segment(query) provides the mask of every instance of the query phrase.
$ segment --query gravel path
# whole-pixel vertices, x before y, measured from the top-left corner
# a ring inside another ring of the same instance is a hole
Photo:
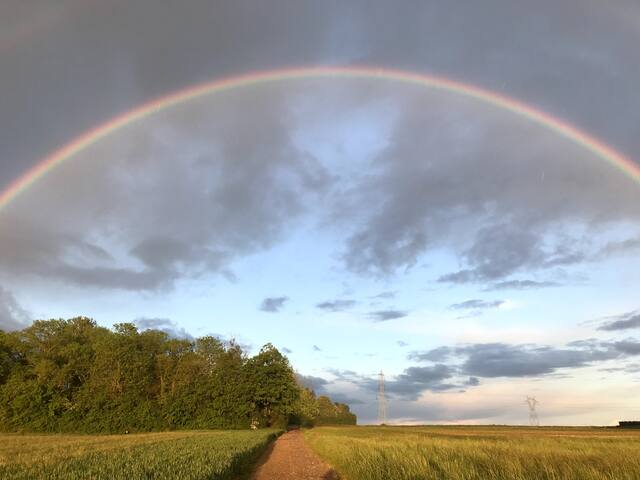
[[[335,471],[318,457],[304,442],[304,434],[297,429],[286,433],[279,437],[262,458],[251,477],[252,480],[336,480],[340,478]]]

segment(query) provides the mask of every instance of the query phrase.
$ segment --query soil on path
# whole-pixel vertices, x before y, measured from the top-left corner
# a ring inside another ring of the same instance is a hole
[[[304,441],[304,434],[299,430],[294,430],[281,435],[265,453],[251,476],[251,480],[338,480],[339,476],[334,470],[317,456]]]

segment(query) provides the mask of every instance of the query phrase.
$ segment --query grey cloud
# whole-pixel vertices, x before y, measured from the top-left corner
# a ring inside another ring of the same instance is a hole
[[[560,349],[552,347],[542,346],[510,345],[497,343],[495,344],[480,344],[458,348],[457,353],[467,356],[461,366],[463,372],[473,376],[484,377],[515,377],[538,376],[552,373],[562,368],[576,368],[585,366],[594,362],[616,358],[619,353],[608,350]]]
[[[416,400],[424,391],[432,391],[437,392],[450,390],[462,387],[462,385],[454,380],[457,375],[457,367],[441,364],[434,365],[425,367],[417,366],[408,367],[401,374],[391,378],[387,377],[385,380],[385,391],[393,396],[407,400]],[[351,376],[350,381],[367,391],[376,392],[378,388],[378,379],[361,376]]]
[[[316,304],[316,308],[332,312],[338,312],[346,310],[357,304],[354,300],[334,300],[332,301],[327,301]]]
[[[300,384],[314,391],[316,395],[328,395],[335,402],[345,403],[351,406],[354,405],[362,405],[366,402],[351,395],[339,391],[335,391],[332,387],[332,383],[324,378],[310,375],[296,374],[296,378]],[[340,379],[345,379],[340,374]],[[355,375],[355,372],[349,372],[354,375]]]
[[[279,297],[268,297],[263,300],[260,305],[259,309],[264,312],[273,313],[279,312],[283,308],[285,304],[289,299],[289,298],[285,296]]]
[[[484,378],[503,377],[518,377],[541,376],[554,374],[561,369],[579,368],[622,357],[640,355],[640,344],[635,339],[613,342],[591,339],[571,342],[564,348],[541,345],[513,345],[502,343],[475,344],[451,347],[444,346],[424,352],[412,352],[408,358],[419,361],[438,361],[449,360],[451,366],[455,366],[461,374]]]
[[[422,361],[432,361],[434,362],[446,360],[448,358],[453,354],[453,348],[446,346],[441,346],[425,352],[413,352],[409,354],[408,359]]]
[[[470,309],[474,310],[483,309],[491,309],[500,307],[501,305],[505,303],[503,300],[487,301],[479,299],[472,299],[459,303],[450,305],[449,308],[456,310],[465,310]]]
[[[350,381],[355,379],[359,379],[363,378],[356,372],[352,370],[342,369],[335,369],[329,368],[325,370],[339,380],[346,381]]]
[[[300,93],[319,85],[302,83],[295,88],[274,85],[216,99],[205,100],[183,111],[152,119],[96,146],[91,158],[67,164],[65,171],[53,171],[10,212],[2,212],[0,220],[9,227],[0,234],[0,249],[14,253],[1,261],[0,268],[12,274],[60,279],[78,285],[137,290],[171,289],[178,279],[213,274],[228,276],[234,260],[269,248],[283,240],[306,214],[317,214],[322,227],[334,228],[341,260],[349,270],[366,275],[391,275],[411,267],[433,248],[449,248],[460,259],[460,270],[439,276],[442,283],[490,282],[498,287],[529,288],[531,283],[510,284],[504,279],[518,272],[542,270],[584,262],[591,253],[571,249],[576,240],[565,233],[568,220],[595,227],[613,210],[617,216],[606,221],[640,218],[636,191],[621,187],[613,175],[603,175],[598,163],[584,153],[575,155],[583,164],[574,181],[584,187],[574,191],[562,181],[573,166],[546,158],[554,151],[575,153],[573,147],[541,130],[530,161],[512,161],[513,156],[523,154],[519,144],[493,145],[498,131],[525,128],[496,111],[488,115],[480,107],[459,102],[452,111],[450,100],[430,91],[418,94],[406,86],[393,89],[372,80],[361,82],[370,96],[351,85],[323,89],[311,100]],[[351,109],[371,109],[373,119],[392,111],[386,146],[380,146],[361,162],[366,175],[320,162],[293,141],[294,132],[308,127],[312,114],[334,118]],[[545,186],[513,179],[531,179],[532,170],[547,170]],[[427,125],[438,125],[445,114],[442,135],[415,135]],[[50,210],[65,211],[64,237]],[[433,103],[433,112],[416,107],[427,100]],[[309,103],[299,114],[296,102]],[[390,299],[392,292],[383,292],[376,297]],[[436,152],[426,161],[421,152]],[[476,154],[486,160],[473,164]],[[379,107],[375,102],[389,103],[391,107]],[[475,117],[482,110],[482,121]]]
[[[391,309],[389,310],[380,310],[371,312],[368,314],[369,318],[370,318],[377,322],[382,322],[401,318],[406,317],[409,313],[408,311]]]
[[[609,321],[598,327],[598,330],[605,331],[616,331],[632,329],[636,328],[640,328],[640,311],[633,311],[617,316],[613,321]]]
[[[496,290],[521,290],[536,289],[554,287],[560,286],[560,284],[556,282],[548,281],[522,280],[504,280],[506,281],[497,282],[488,286],[486,289],[487,291]]]
[[[630,363],[623,366],[617,367],[602,368],[601,371],[612,373],[617,372],[632,373],[630,374],[640,373],[640,363]]]
[[[567,21],[573,9],[563,7],[551,19],[544,9],[492,0],[486,5],[435,3],[392,5],[386,3],[311,5],[280,0],[267,6],[252,2],[234,2],[224,6],[203,3],[157,8],[154,2],[144,1],[113,6],[115,17],[122,19],[114,37],[112,24],[103,22],[100,9],[72,16],[67,8],[58,6],[45,28],[35,30],[33,42],[15,42],[14,35],[30,23],[28,15],[6,6],[2,16],[10,26],[3,33],[17,52],[6,56],[2,86],[13,94],[4,107],[0,137],[2,179],[8,182],[42,156],[86,128],[142,102],[209,78],[286,65],[363,63],[443,73],[511,95],[587,128],[631,154],[640,148],[633,121],[640,104],[634,93],[640,76],[632,60],[639,35],[621,6],[591,6],[583,19],[588,29]],[[575,222],[596,228],[598,224],[639,218],[635,190],[580,149],[513,116],[490,111],[460,99],[414,91],[375,159],[373,172],[347,190],[374,207],[352,226],[342,258],[350,270],[384,276],[414,265],[431,248],[448,244],[461,261],[461,270],[440,276],[446,281],[499,281],[511,272],[582,262],[588,252],[552,251],[541,247],[563,222]],[[258,152],[275,162],[292,154],[286,128],[272,121],[273,133],[258,124],[266,118],[288,118],[290,112],[280,110],[270,117],[262,102],[252,100],[259,108],[222,133],[229,143],[202,150],[203,136],[178,138],[172,130],[156,131],[159,147],[150,153],[120,150],[118,156],[159,156],[175,139],[194,146],[193,158],[184,159],[185,152],[166,152],[177,167],[153,190],[124,192],[120,212],[133,206],[132,219],[149,219],[139,230],[125,228],[123,249],[165,278],[154,285],[170,285],[179,276],[208,268],[216,272],[239,255],[269,247],[285,230],[286,220],[300,213],[295,188],[274,188],[289,169],[276,167],[277,174],[255,160]],[[132,202],[147,197],[171,218],[167,230],[186,234],[185,245],[211,245],[215,267],[203,266],[190,249],[150,251],[148,243],[167,236],[156,227],[164,220]],[[498,217],[514,225],[505,242],[525,242],[507,250],[504,262],[475,235],[481,228],[495,225]],[[293,182],[299,187],[321,188],[327,175],[304,167]],[[120,181],[98,189],[92,214],[109,204],[108,191],[122,193]],[[213,208],[188,226],[173,218],[199,204]],[[207,130],[209,139],[220,125],[201,114],[180,120]],[[231,157],[244,159],[239,165],[197,170],[194,164]],[[219,190],[203,188],[198,179],[228,177],[231,182]],[[41,58],[56,58],[56,51],[70,52],[61,62],[41,62]],[[389,19],[404,28],[385,30],[376,27]],[[33,264],[21,270],[40,275],[44,266]],[[145,172],[129,168],[130,185]],[[72,105],[66,100],[75,94],[89,100]],[[616,95],[597,97],[604,84]],[[165,194],[176,178],[176,199]],[[566,78],[580,78],[581,88],[576,90]],[[227,105],[217,105],[229,118],[235,114]],[[111,177],[114,171],[98,169],[102,179]],[[190,180],[183,182],[178,171],[189,172]],[[425,109],[418,100],[426,99],[433,108]],[[77,226],[74,233],[86,231],[87,223]],[[89,174],[86,191],[95,190]],[[239,112],[247,106],[236,98]],[[243,214],[228,214],[237,206]],[[183,31],[179,38],[166,32]],[[49,190],[42,198],[56,198]],[[451,231],[465,231],[458,239]],[[138,288],[125,280],[124,288]]]
[[[640,343],[634,339],[629,339],[613,343],[612,346],[615,350],[623,354],[631,356],[636,355],[640,355]]]
[[[460,283],[495,282],[492,289],[496,286],[500,289],[516,287],[520,289],[553,285],[548,283],[533,283],[529,281],[496,281],[521,271],[528,271],[547,270],[554,267],[567,266],[581,263],[597,258],[595,254],[572,250],[565,242],[573,243],[572,240],[561,239],[552,248],[544,247],[544,236],[535,234],[524,228],[516,230],[511,226],[499,224],[484,227],[478,232],[473,244],[464,254],[465,262],[472,267],[441,276],[438,280],[445,283]]]
[[[327,385],[329,384],[329,381],[321,377],[313,376],[309,375],[307,376],[297,373],[296,377],[299,383],[308,388],[313,390],[317,394],[323,394]]]
[[[167,318],[153,318],[142,317],[135,319],[133,323],[141,330],[159,330],[167,334],[172,338],[181,339],[194,340],[194,337],[183,328],[185,327],[180,327],[177,323]]]
[[[354,405],[363,405],[367,403],[362,400],[340,392],[335,392],[327,392],[333,402],[342,403],[349,405],[350,407]]]
[[[31,318],[29,314],[17,301],[12,293],[0,286],[0,330],[9,331],[20,330],[27,327],[31,322]]]
[[[470,386],[477,386],[480,384],[480,380],[476,377],[469,377],[469,378],[465,384],[465,385]]]
[[[372,299],[392,299],[396,297],[397,292],[395,291],[385,291],[370,297]]]
[[[612,242],[608,242],[600,251],[600,257],[606,257],[611,255],[622,254],[635,251],[640,250],[640,237],[636,238],[629,238],[624,240]]]
[[[216,99],[216,108],[208,109],[206,99],[176,118],[154,118],[142,125],[135,124],[92,148],[91,159],[80,158],[51,173],[10,210],[1,212],[0,219],[5,227],[0,235],[0,249],[11,253],[0,260],[0,269],[22,278],[38,276],[89,287],[152,290],[172,288],[177,279],[213,274],[231,278],[230,263],[236,258],[268,248],[281,239],[290,223],[307,211],[311,198],[328,188],[331,178],[325,168],[306,152],[300,150],[291,143],[286,103],[282,86],[270,91],[252,91],[224,101]],[[65,223],[58,222],[52,211],[65,211]],[[244,107],[251,109],[250,119],[243,114]]]
[[[371,163],[376,168],[336,203],[336,217],[353,213],[346,205],[373,205],[356,226],[347,240],[343,254],[345,265],[350,271],[375,276],[389,276],[411,268],[426,254],[440,248],[452,251],[459,259],[461,269],[439,275],[441,283],[504,283],[514,274],[546,272],[560,266],[572,266],[597,259],[597,244],[602,237],[598,225],[637,221],[640,216],[638,192],[624,180],[605,168],[597,158],[541,129],[535,134],[538,139],[526,151],[521,148],[524,134],[520,121],[510,122],[496,114],[477,122],[459,112],[442,111],[438,117],[447,128],[436,135],[422,126],[433,124],[443,98],[434,98],[429,111],[421,111],[405,105],[390,135],[388,147],[379,152]],[[493,143],[490,138],[512,128],[519,140]],[[533,287],[531,283],[501,285],[501,287]],[[582,188],[586,185],[598,191],[593,198]],[[586,235],[574,233],[574,226],[585,227]],[[620,208],[613,217],[607,207],[614,204]],[[566,160],[556,161],[559,151],[566,151]],[[613,192],[617,188],[626,199],[616,198]],[[413,131],[423,131],[421,136],[407,134]],[[478,111],[468,105],[471,116]],[[542,180],[536,181],[542,171],[546,172]],[[626,204],[635,197],[635,205]],[[607,177],[603,184],[599,176]]]

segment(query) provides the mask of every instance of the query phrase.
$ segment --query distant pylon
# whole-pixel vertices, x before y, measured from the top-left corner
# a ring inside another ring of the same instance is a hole
[[[539,418],[536,409],[536,407],[539,403],[535,397],[531,397],[527,396],[526,398],[526,402],[529,408],[529,421],[531,426],[539,426]]]
[[[386,408],[385,385],[385,380],[384,375],[381,370],[378,376],[379,380],[377,402],[378,400],[378,423],[382,425],[382,424],[386,424]]]

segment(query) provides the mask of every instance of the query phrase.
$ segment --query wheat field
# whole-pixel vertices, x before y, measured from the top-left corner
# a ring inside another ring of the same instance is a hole
[[[344,480],[408,480],[431,479],[498,480],[594,480],[598,479],[623,480],[636,480],[640,478],[640,431],[630,431],[605,428],[559,428],[485,427],[390,427],[321,427],[306,432],[306,440],[318,454],[335,467]]]
[[[234,478],[247,472],[257,457],[277,434],[275,430],[254,431],[195,431],[118,435],[30,435],[0,434],[0,478],[23,479],[103,479],[108,480],[123,479],[132,480],[153,478],[157,480],[181,478],[185,480],[208,479],[214,480]]]

